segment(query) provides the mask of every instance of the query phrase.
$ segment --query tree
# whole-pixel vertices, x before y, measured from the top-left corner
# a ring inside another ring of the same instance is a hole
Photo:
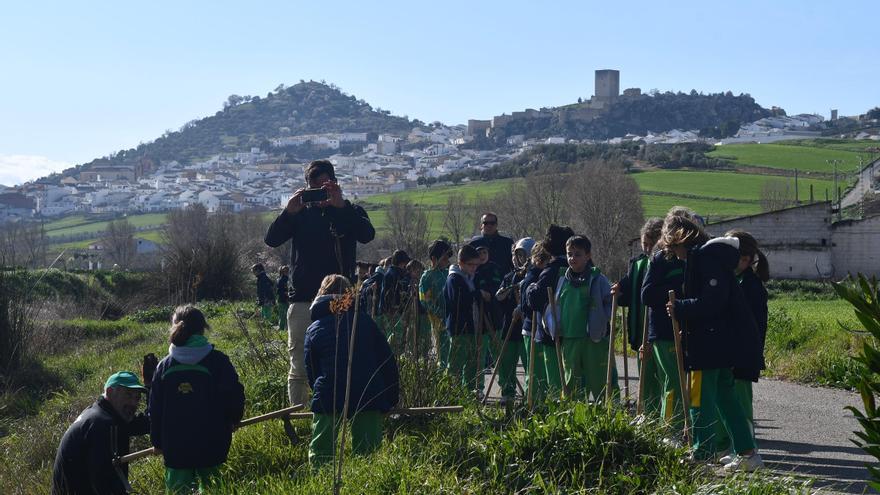
[[[790,181],[783,179],[769,179],[763,184],[760,196],[760,203],[763,211],[766,212],[787,208],[795,204],[795,196],[793,187]]]
[[[122,218],[110,222],[101,240],[104,248],[104,252],[111,262],[123,269],[130,268],[134,260],[136,254],[135,227],[129,222],[127,218]]]
[[[423,257],[427,250],[429,242],[429,224],[426,212],[422,207],[417,206],[413,202],[392,197],[387,216],[387,222],[391,232],[390,239],[395,249],[404,249],[411,257]]]
[[[468,203],[462,193],[454,193],[447,196],[447,202],[445,210],[443,223],[445,232],[454,245],[458,245],[466,235],[470,235],[473,231],[472,227],[471,208],[467,207]]]
[[[582,171],[576,172],[566,181],[568,185],[566,189],[569,219],[569,223],[576,232],[584,234],[591,240],[593,259],[597,266],[612,279],[617,279],[625,273],[630,250],[630,242],[638,238],[643,218],[643,212],[638,185],[630,176],[625,174],[621,164],[598,161],[585,163]]]

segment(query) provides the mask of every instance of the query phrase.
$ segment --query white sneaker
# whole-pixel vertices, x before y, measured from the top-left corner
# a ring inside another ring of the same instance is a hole
[[[724,451],[719,452],[715,454],[715,462],[722,465],[726,465],[736,459],[736,454],[729,449],[725,449]]]
[[[662,439],[662,443],[667,446],[673,448],[681,448],[683,445],[682,441],[676,438],[672,437],[667,437]]]
[[[741,456],[737,455],[733,461],[724,465],[723,468],[725,472],[733,472],[744,471],[749,472],[764,468],[764,464],[760,456],[757,452],[747,456]]]

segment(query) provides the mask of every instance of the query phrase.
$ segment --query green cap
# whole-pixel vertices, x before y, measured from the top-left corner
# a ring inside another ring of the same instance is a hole
[[[113,387],[124,387],[134,389],[138,389],[144,391],[148,390],[140,381],[136,374],[129,371],[120,371],[110,376],[105,383],[104,388],[105,389]]]

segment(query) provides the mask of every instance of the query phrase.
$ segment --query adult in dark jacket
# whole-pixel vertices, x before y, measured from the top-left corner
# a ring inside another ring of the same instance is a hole
[[[244,410],[244,389],[228,357],[209,343],[204,335],[208,325],[202,312],[191,305],[176,307],[172,320],[170,353],[158,365],[151,389],[149,407],[151,418],[151,444],[164,455],[166,490],[170,493],[189,493],[198,488],[202,490],[218,481],[220,467],[226,460],[231,443],[233,428],[241,420]]]
[[[469,244],[476,248],[483,246],[488,247],[490,254],[490,259],[494,260],[500,267],[502,275],[514,269],[510,256],[513,246],[513,239],[500,234],[498,230],[498,218],[496,214],[489,212],[481,216],[481,234],[472,238]]]
[[[313,322],[307,330],[304,346],[309,385],[312,389],[313,434],[309,449],[309,462],[314,468],[333,460],[335,439],[339,421],[344,410],[349,350],[352,331],[355,335],[351,366],[351,383],[347,416],[352,422],[353,452],[366,455],[381,445],[383,415],[396,405],[399,399],[399,377],[397,365],[389,345],[371,318],[362,309],[355,314],[353,299],[340,296],[351,286],[346,279],[336,274],[327,277],[311,307]]]
[[[709,459],[715,456],[717,447],[716,424],[719,418],[730,433],[733,451],[737,454],[735,460],[725,465],[725,470],[750,470],[763,466],[760,455],[755,452],[755,445],[745,413],[735,394],[732,366],[753,366],[759,360],[756,325],[733,273],[739,261],[739,240],[733,237],[724,237],[710,240],[698,225],[688,218],[670,216],[664,221],[663,234],[665,249],[686,263],[684,297],[673,304],[667,303],[667,312],[682,323],[685,368],[691,371],[691,408],[689,412],[693,422],[693,437],[694,458]]]
[[[55,458],[51,491],[52,495],[112,495],[128,493],[127,484],[128,466],[124,465],[114,468],[114,457],[129,454],[130,437],[148,434],[150,426],[149,419],[145,414],[136,414],[141,396],[147,389],[132,372],[118,372],[109,377],[105,383],[103,395],[94,403],[80,414],[63,436]],[[152,374],[145,365],[145,378],[150,378]],[[155,355],[153,358],[151,369],[155,368]]]
[[[337,183],[333,166],[328,160],[312,161],[304,174],[309,188],[321,188],[328,193],[325,201],[303,203],[304,188],[297,190],[290,199],[285,208],[270,226],[264,242],[271,247],[277,247],[291,240],[291,287],[293,295],[287,317],[290,368],[288,376],[288,394],[291,405],[307,402],[308,393],[302,351],[305,331],[311,322],[309,308],[324,277],[331,274],[341,274],[352,280],[355,275],[357,243],[369,243],[375,236],[375,231],[365,210],[343,199],[341,189]]]

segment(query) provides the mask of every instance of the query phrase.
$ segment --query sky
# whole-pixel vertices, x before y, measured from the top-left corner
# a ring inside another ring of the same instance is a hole
[[[325,80],[374,105],[411,118],[455,124],[523,109],[566,104],[592,95],[595,69],[619,69],[621,90],[630,87],[658,90],[749,93],[764,107],[779,106],[791,113],[828,113],[834,107],[843,115],[856,115],[880,104],[880,42],[873,25],[880,16],[880,2],[874,0],[829,2],[824,0],[627,2],[561,1],[505,1],[361,2],[251,1],[53,2],[4,2],[0,15],[0,184],[12,185],[147,142],[191,120],[214,114],[230,94],[265,96],[281,83],[292,85],[302,80]]]

